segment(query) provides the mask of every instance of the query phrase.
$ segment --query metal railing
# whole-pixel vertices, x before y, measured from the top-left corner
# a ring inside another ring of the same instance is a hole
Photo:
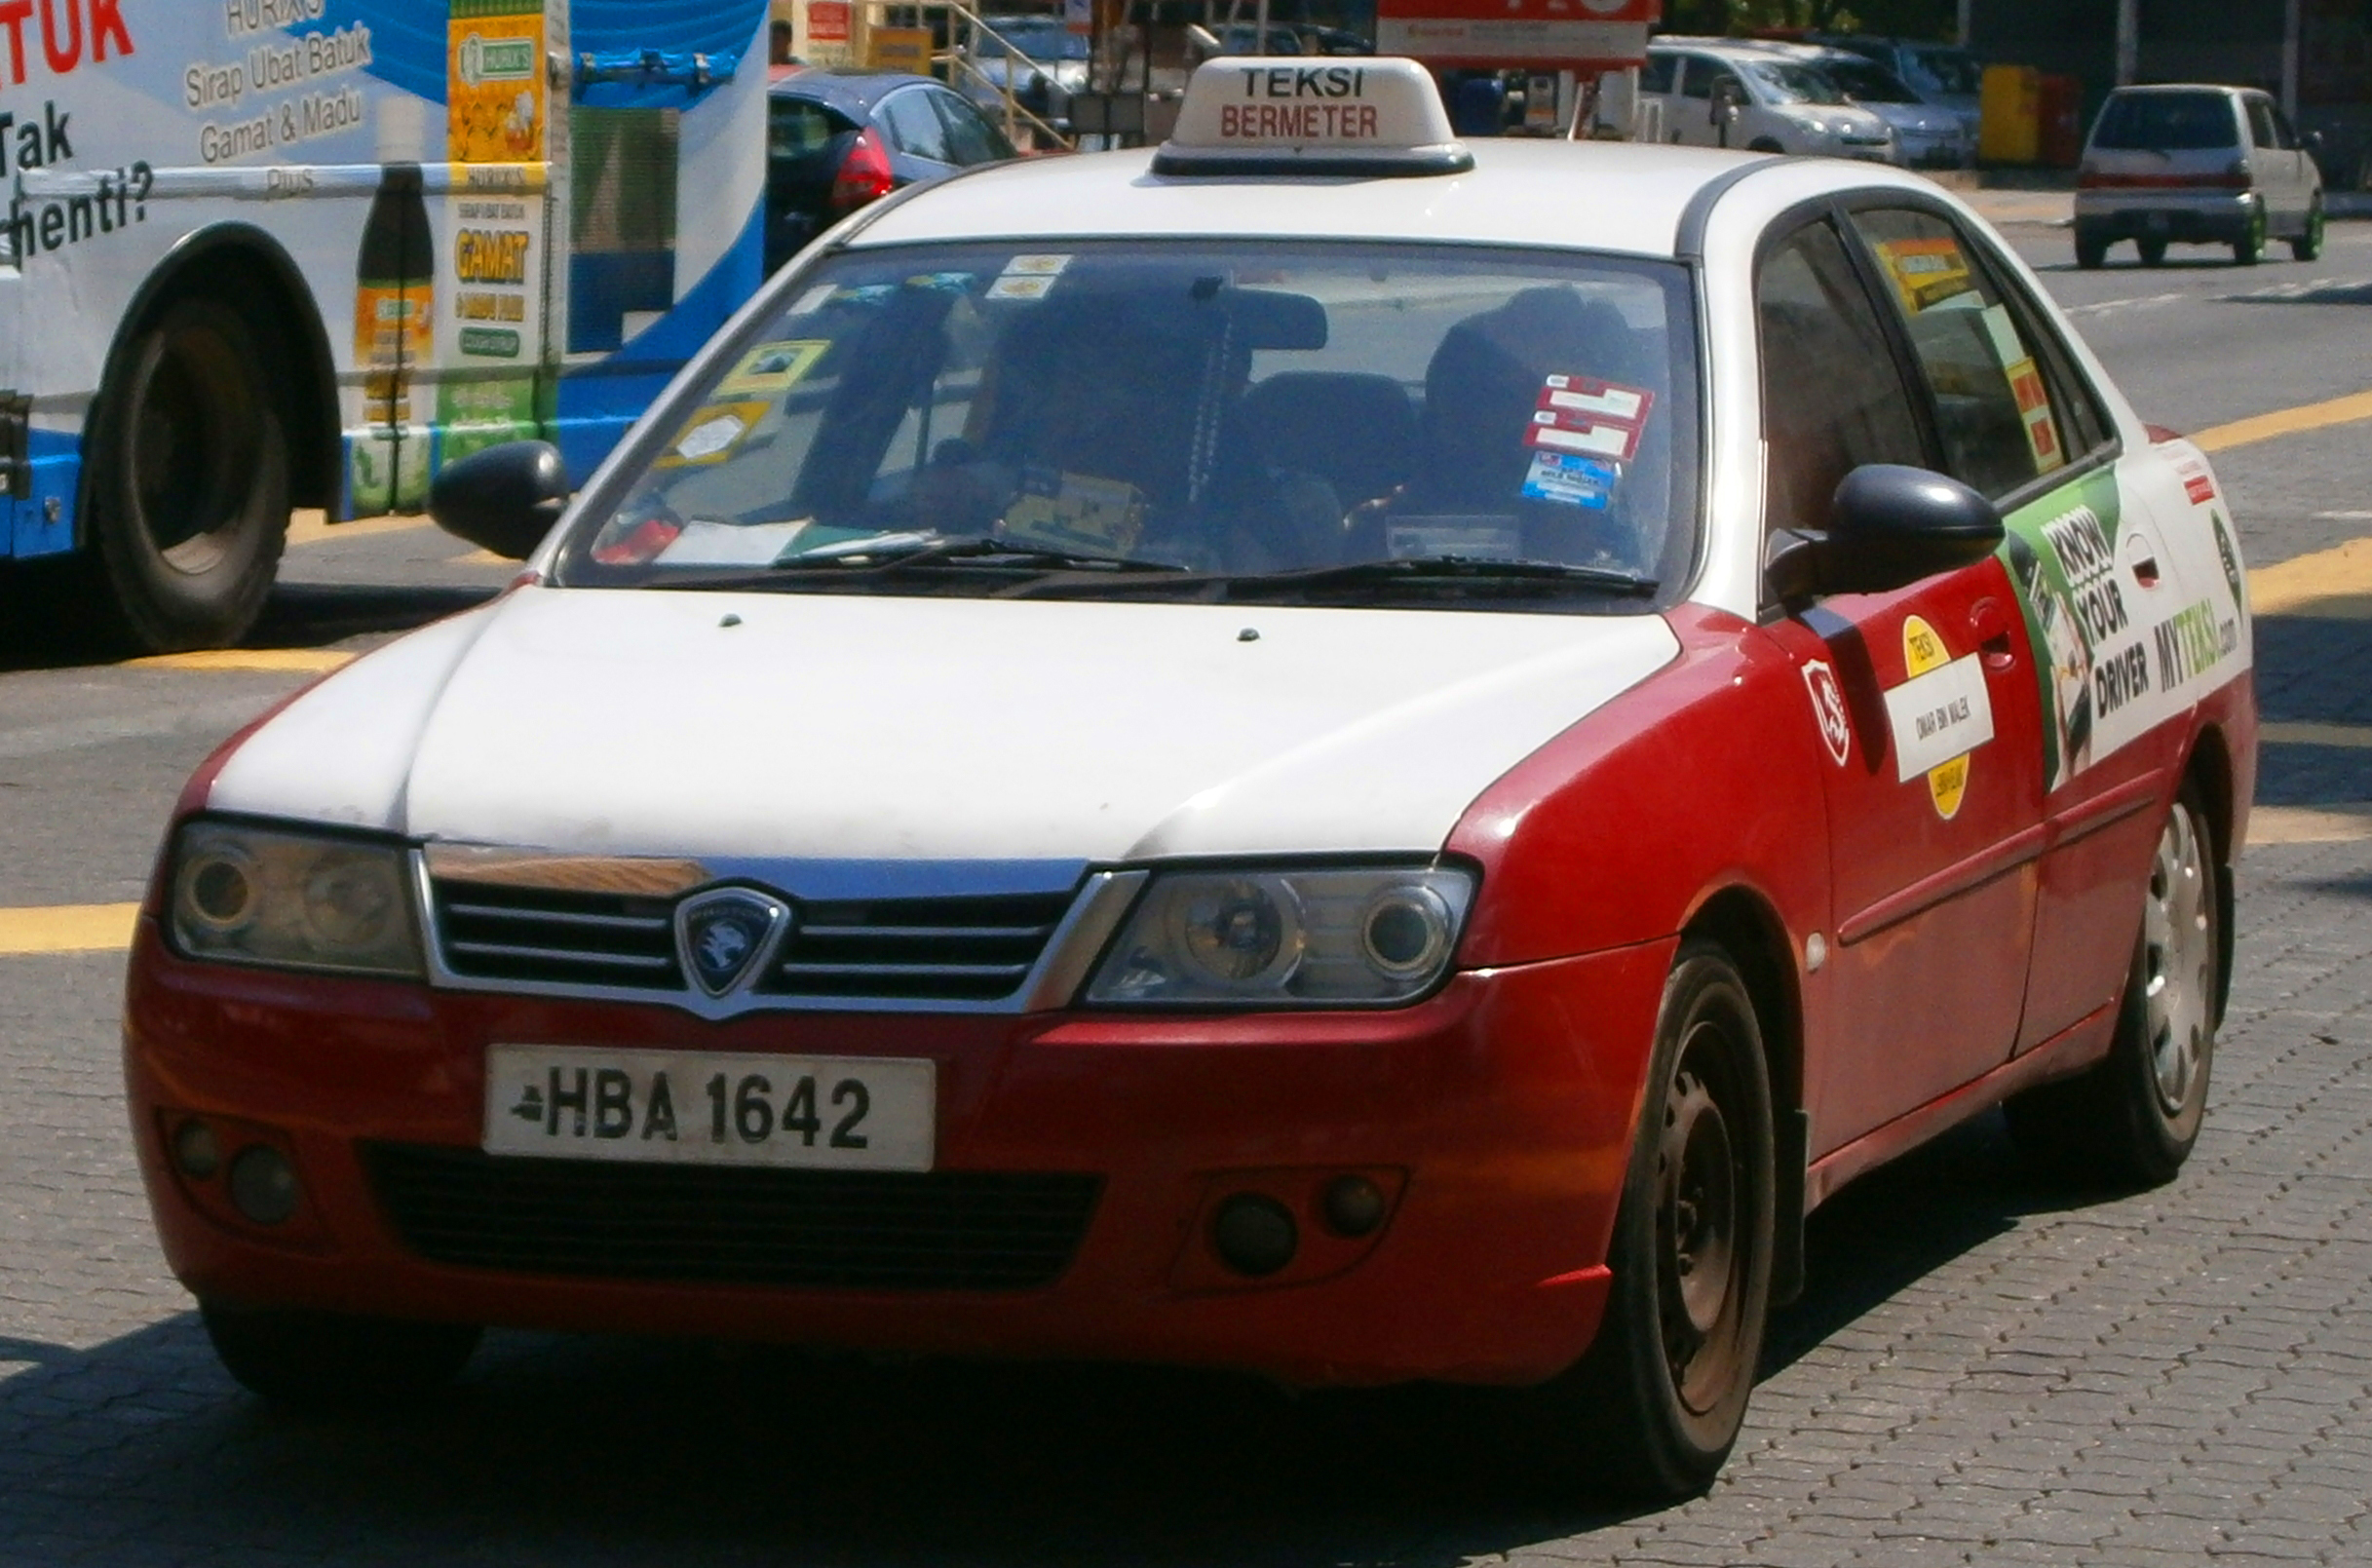
[[[1067,150],[1074,146],[1074,137],[1019,101],[1014,85],[1016,78],[1026,79],[1034,72],[1054,80],[1051,62],[1043,65],[993,28],[982,16],[958,0],[860,0],[864,21],[859,31],[860,39],[867,38],[875,26],[893,25],[880,19],[893,15],[932,31],[935,37],[945,36],[948,47],[933,51],[932,61],[948,85],[977,101],[980,95],[965,89],[978,88],[1000,104],[1007,137],[1020,146],[1025,131],[1032,141]],[[980,57],[988,45],[1001,52],[1005,66],[1000,77],[985,69]]]

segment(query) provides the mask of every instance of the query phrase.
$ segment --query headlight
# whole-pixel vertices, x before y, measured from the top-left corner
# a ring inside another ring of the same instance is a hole
[[[1473,891],[1473,877],[1464,870],[1435,867],[1385,869],[1258,869],[1165,873],[1154,878],[1088,989],[1088,1001],[1098,1004],[1233,1004],[1261,1007],[1367,1005],[1407,1001],[1430,989],[1448,968]]]
[[[315,836],[203,821],[184,826],[175,845],[169,919],[175,946],[191,958],[417,977],[423,966],[403,850],[394,846],[333,836]]]

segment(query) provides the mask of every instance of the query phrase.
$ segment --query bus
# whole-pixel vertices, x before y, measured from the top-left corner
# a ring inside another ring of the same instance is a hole
[[[129,651],[165,652],[235,642],[261,612],[295,507],[339,519],[420,509],[438,468],[478,448],[526,437],[554,441],[580,482],[683,362],[761,284],[766,149],[766,0],[0,0],[0,557],[38,574],[74,620]]]

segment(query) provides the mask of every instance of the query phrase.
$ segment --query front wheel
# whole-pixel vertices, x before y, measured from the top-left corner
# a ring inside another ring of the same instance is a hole
[[[2195,1146],[2202,1122],[2223,985],[2220,872],[2199,794],[2187,784],[2162,824],[2144,895],[2143,916],[2110,1055],[2083,1076],[2013,1096],[2006,1108],[2012,1133],[2024,1147],[2076,1173],[2123,1185],[2157,1186],[2173,1178]]]
[[[91,551],[84,589],[91,618],[111,641],[149,654],[228,644],[249,630],[264,605],[285,542],[289,511],[289,463],[268,368],[253,335],[236,310],[202,296],[175,302],[133,341],[94,423],[87,473]]]
[[[2304,231],[2288,243],[2295,260],[2302,262],[2309,262],[2318,259],[2324,244],[2325,214],[2321,200],[2318,196],[2311,207]]]
[[[1692,941],[1684,946],[1667,980],[1654,1046],[1641,1127],[1635,1133],[1608,1260],[1614,1280],[1596,1341],[1576,1367],[1529,1395],[1549,1452],[1567,1446],[1602,1488],[1665,1502],[1699,1494],[1712,1482],[1737,1440],[1756,1374],[1768,1311],[1775,1228],[1773,1113],[1759,1026],[1746,986],[1733,961],[1716,945]]]
[[[2083,270],[2098,270],[2104,265],[2109,242],[2099,237],[2079,231],[2074,242],[2075,256],[2078,267]]]
[[[219,1360],[239,1383],[270,1402],[310,1410],[371,1409],[433,1393],[460,1374],[482,1336],[478,1326],[398,1320],[312,1311],[245,1309],[202,1301],[202,1319]]]
[[[2135,242],[2141,264],[2145,267],[2155,268],[2163,265],[2167,250],[2167,242],[2163,240],[2146,239]]]

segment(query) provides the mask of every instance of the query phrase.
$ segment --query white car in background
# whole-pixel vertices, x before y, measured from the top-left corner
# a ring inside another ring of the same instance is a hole
[[[2325,209],[2313,139],[2302,139],[2272,98],[2262,92],[2220,85],[2166,85],[2119,89],[2111,95],[2093,128],[2081,166],[2075,207],[2075,250],[2081,268],[2099,268],[2110,245],[2131,238],[2145,266],[2160,265],[2169,243],[2229,245],[2238,266],[2258,261],[2269,238],[2285,238],[2298,261],[2314,260],[2321,253]]]
[[[1696,38],[1664,38],[1651,44],[1639,86],[1643,99],[1660,104],[1660,140],[1682,144],[1779,153],[1836,156],[1877,162],[1898,162],[1895,134],[1874,111],[1849,101],[1844,92],[1819,72],[1758,44]]]

